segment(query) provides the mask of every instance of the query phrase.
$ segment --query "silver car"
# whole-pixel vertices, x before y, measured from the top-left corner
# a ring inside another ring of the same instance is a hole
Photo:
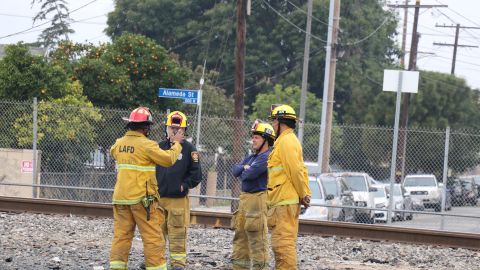
[[[353,195],[341,178],[324,176],[317,177],[315,176],[309,176],[309,186],[312,192],[311,203],[312,205],[306,209],[302,207],[301,210],[300,218],[305,219],[336,221],[346,221],[353,222],[355,217],[355,213]],[[340,206],[349,206],[352,208],[344,208]]]
[[[337,177],[329,176],[323,175],[325,176],[320,176],[320,180],[323,187],[327,195],[333,195],[331,202],[332,207],[329,209],[332,213],[331,220],[338,221],[354,222],[355,216],[355,210],[354,208],[355,204],[352,192],[349,189],[342,177]],[[339,206],[349,206],[345,208]]]
[[[400,210],[409,211],[413,210],[413,202],[410,195],[401,184],[394,184],[393,201],[394,210]],[[396,211],[398,212],[394,212],[394,217],[398,220],[412,220],[413,218],[413,214],[412,212],[406,213],[408,212],[400,212]],[[388,191],[390,189],[390,185],[388,183],[386,186]],[[393,194],[390,191],[389,194]]]

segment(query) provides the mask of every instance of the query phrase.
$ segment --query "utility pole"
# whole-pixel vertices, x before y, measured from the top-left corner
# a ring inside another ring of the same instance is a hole
[[[449,25],[451,26],[443,25],[436,25],[436,27],[447,28],[454,28],[456,29],[455,38],[454,44],[441,43],[437,43],[435,42],[432,44],[439,46],[453,46],[453,54],[451,70],[451,74],[454,75],[455,73],[455,66],[456,62],[457,48],[459,47],[478,48],[478,46],[466,45],[460,45],[458,44],[459,34],[459,30],[462,29],[480,29],[480,27],[472,27],[460,26],[460,24],[455,24],[457,25]]]
[[[234,129],[233,153],[231,153],[235,163],[238,162],[242,159],[244,152],[242,148],[244,139],[244,88],[245,66],[246,36],[246,0],[237,0],[236,11],[237,22],[236,33],[235,67],[234,109],[234,113],[235,121],[233,129]],[[240,194],[239,181],[233,181],[232,185],[232,197],[238,198]],[[232,201],[231,208],[233,213],[238,207],[238,201]]]
[[[405,162],[406,144],[408,120],[408,109],[409,105],[410,93],[403,93],[403,102],[401,108],[401,115],[399,133],[399,138],[397,158],[398,162],[397,161],[396,175],[400,177],[396,179],[399,183],[404,175]],[[419,14],[420,8],[447,7],[447,5],[421,5],[420,0],[416,0],[415,5],[410,5],[406,4],[402,5],[388,5],[389,7],[398,8],[414,8],[414,20],[413,24],[411,44],[408,67],[408,71],[415,71],[416,69],[417,55],[418,43],[420,35],[417,31],[419,18]]]
[[[402,36],[402,47],[401,45],[402,55],[400,61],[402,67],[404,68],[405,67],[405,63],[406,45],[407,30],[408,18],[408,8],[405,7],[404,10],[404,18]],[[405,0],[405,5],[408,5],[409,0]]]
[[[311,31],[312,14],[313,4],[313,0],[308,0],[307,7],[307,18],[306,31],[304,51],[304,55],[303,68],[301,89],[300,106],[299,124],[298,135],[298,139],[302,145],[303,141],[305,116],[306,96],[307,94],[308,72],[309,62]]]
[[[330,0],[329,23],[326,50],[326,61],[324,80],[324,85],[322,103],[322,116],[320,137],[318,159],[318,163],[321,173],[329,171],[330,153],[330,147],[332,124],[332,120],[334,93],[336,69],[336,52],[337,38],[340,16],[340,7],[341,3],[340,0]]]

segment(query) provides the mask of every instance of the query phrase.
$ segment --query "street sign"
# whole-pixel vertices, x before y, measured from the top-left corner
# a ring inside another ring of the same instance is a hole
[[[198,104],[198,99],[196,98],[185,98],[183,102],[183,103],[188,104]]]
[[[169,98],[177,98],[185,100],[183,102],[187,104],[198,104],[199,99],[198,96],[198,91],[196,90],[176,89],[163,88],[159,88],[158,97]]]
[[[401,86],[401,93],[418,93],[419,76],[419,72],[417,71],[390,70],[384,70],[383,91],[397,92],[399,85]],[[402,72],[402,81],[399,83],[400,77],[400,72]]]

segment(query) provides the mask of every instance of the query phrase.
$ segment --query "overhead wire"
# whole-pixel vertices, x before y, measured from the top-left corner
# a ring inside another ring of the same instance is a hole
[[[480,24],[468,18],[460,13],[456,11],[450,7],[447,7],[449,10],[461,17],[465,19],[471,23],[472,23],[477,26],[480,27]],[[439,3],[440,4],[444,4],[441,1],[437,0],[435,1]]]
[[[308,12],[301,8],[297,6],[293,3],[291,1],[287,0],[287,4],[288,3],[308,16]],[[319,22],[329,27],[330,27],[327,22],[325,22],[312,15],[311,18],[318,22]]]
[[[274,12],[279,16],[286,22],[301,32],[307,34],[307,32],[292,22],[277,10],[269,4],[266,0],[262,0],[262,2],[266,5]],[[322,39],[319,37],[310,33],[310,36],[315,39],[325,43],[327,43],[327,41]]]
[[[53,20],[54,19],[50,19],[40,24],[32,26],[33,27],[16,32],[2,36],[0,36],[0,39],[2,39],[13,36],[26,33],[26,32],[39,27],[47,24],[52,22]],[[95,2],[99,0],[93,0],[69,12],[68,15],[69,15],[81,9],[82,9]]]
[[[221,66],[223,62],[224,54],[225,51],[228,43],[229,35],[228,31],[228,27],[226,27],[224,32],[222,42],[221,40],[220,46],[221,50],[219,58],[216,62],[215,60],[215,66],[213,70],[216,70],[218,74],[216,78],[212,79],[213,85],[213,87],[217,87],[217,83],[219,76],[220,78],[221,70]],[[232,8],[233,12],[229,18],[227,11],[225,15],[220,21],[222,21],[226,19],[231,20],[233,24],[233,19],[236,15],[235,8]],[[208,105],[205,109],[205,114],[208,114],[208,112],[210,108]],[[214,20],[212,20],[211,24],[212,28],[210,29],[213,29]],[[235,1],[231,2],[235,4]],[[217,71],[217,67],[219,68]]]
[[[340,45],[350,46],[354,46],[359,44],[367,40],[371,37],[382,28],[389,19],[389,17],[386,17],[383,21],[376,29],[366,36],[365,37],[355,41],[346,43]]]

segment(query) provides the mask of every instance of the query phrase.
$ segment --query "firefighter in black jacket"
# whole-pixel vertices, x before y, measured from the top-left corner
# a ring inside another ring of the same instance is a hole
[[[190,143],[184,140],[181,144],[182,150],[176,162],[173,166],[168,168],[156,166],[156,176],[158,184],[160,197],[159,205],[165,210],[165,222],[161,225],[165,239],[169,241],[170,261],[174,270],[184,269],[186,264],[186,251],[187,229],[190,223],[190,209],[188,193],[190,189],[194,188],[201,182],[202,176],[198,153],[195,147]],[[166,129],[167,139],[159,143],[161,149],[170,149],[172,144],[171,138],[178,132],[185,133],[187,126],[187,118],[181,111],[174,111],[167,116],[166,124]]]

